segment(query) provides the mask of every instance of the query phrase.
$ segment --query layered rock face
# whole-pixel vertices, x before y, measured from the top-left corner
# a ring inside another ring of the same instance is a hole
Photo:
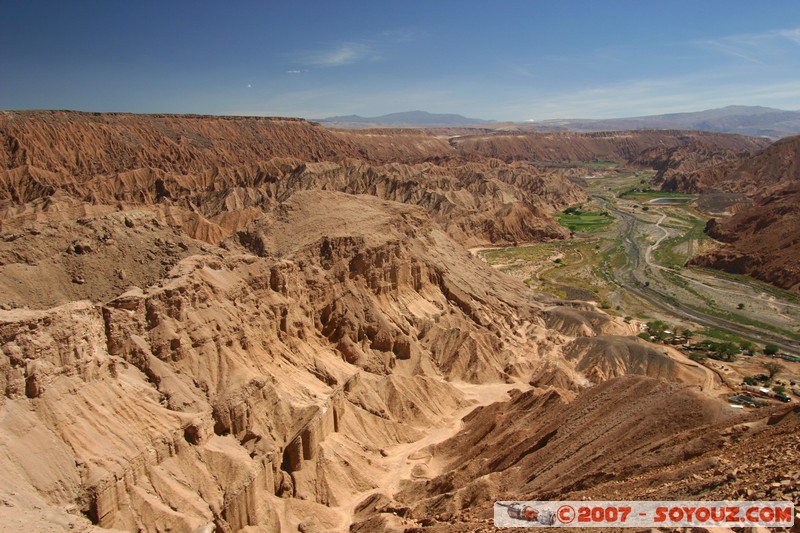
[[[405,128],[383,129],[370,128],[365,130],[332,130],[332,134],[346,142],[354,144],[358,150],[359,158],[373,162],[390,163],[394,162],[419,163],[429,161],[435,161],[452,158],[453,153],[452,149],[446,138],[427,130],[409,129]]]
[[[181,259],[160,282],[144,289],[134,288],[102,304],[82,301],[39,310],[2,310],[3,384],[4,485],[16,506],[74,506],[102,528],[191,530],[209,524],[226,531],[257,524],[271,530],[299,519],[292,506],[316,507],[323,523],[338,523],[340,516],[328,507],[340,505],[353,493],[371,489],[380,448],[415,438],[415,427],[425,428],[465,404],[459,392],[440,379],[501,380],[517,345],[526,344],[514,330],[521,298],[508,289],[512,302],[504,302],[481,287],[498,276],[479,261],[455,273],[446,269],[453,253],[468,256],[416,208],[334,193],[302,192],[248,231],[236,235],[222,247]],[[335,211],[337,221],[320,237],[319,225]]]
[[[741,208],[728,219],[712,220],[707,229],[709,235],[727,244],[693,259],[693,264],[715,268],[738,274],[747,274],[794,292],[800,292],[800,268],[797,263],[800,258],[800,137],[789,137],[776,143],[728,170],[717,185],[721,190],[743,194],[752,200],[750,205]]]
[[[172,227],[152,216],[102,214],[75,225],[112,230],[113,238],[134,247],[139,234],[146,249],[158,240],[176,253],[162,278],[146,287],[133,287],[105,301],[58,302],[74,294],[18,289],[18,295],[35,295],[46,308],[0,310],[4,469],[8,473],[3,488],[11,519],[39,508],[51,513],[50,523],[82,524],[81,515],[102,528],[191,531],[210,525],[225,532],[252,526],[268,531],[292,529],[311,516],[307,529],[334,529],[348,522],[347,506],[356,495],[374,490],[387,472],[381,450],[417,439],[470,402],[452,382],[527,382],[536,372],[543,353],[555,353],[569,338],[545,327],[546,306],[530,301],[525,289],[473,257],[420,207],[327,191],[300,191],[216,247],[195,243],[183,248]],[[99,258],[116,247],[86,237],[62,255]],[[55,241],[53,249],[64,243],[44,232],[17,238]],[[572,383],[573,375],[565,367],[559,381]],[[100,289],[102,295],[120,289],[115,285]],[[95,282],[88,276],[78,288]]]
[[[658,147],[643,151],[637,158],[636,163],[654,168],[657,172],[653,181],[663,190],[697,194],[705,192],[713,188],[729,169],[770,144],[767,139],[736,136],[711,136],[688,139],[685,143],[668,148]]]
[[[248,166],[277,157],[296,157],[310,162],[341,157],[354,157],[358,155],[357,147],[326,130],[300,119],[174,115],[138,115],[119,113],[84,113],[65,111],[5,111],[0,114],[0,130],[3,134],[3,149],[0,153],[0,165],[5,169],[31,165],[43,170],[60,174],[62,180],[66,181],[71,177],[78,180],[140,168],[149,168],[184,174],[201,174],[217,168],[234,168]]]
[[[766,140],[735,135],[671,130],[638,130],[631,131],[588,133],[560,132],[549,133],[529,132],[516,132],[512,134],[478,135],[467,135],[454,138],[450,142],[459,153],[499,158],[508,161],[516,160],[539,161],[596,161],[601,160],[622,161],[651,166],[658,154],[685,151],[687,147],[696,146],[712,150],[748,151],[752,152],[769,144]]]
[[[526,165],[507,165],[497,161],[471,161],[448,159],[450,148],[438,138],[421,132],[332,132],[301,120],[117,115],[100,115],[60,112],[8,112],[0,118],[0,128],[5,138],[0,185],[4,229],[13,229],[15,220],[24,224],[36,219],[37,213],[86,209],[88,205],[113,205],[121,209],[157,205],[159,217],[194,239],[216,245],[257,218],[262,210],[271,208],[299,190],[320,189],[372,195],[391,200],[422,205],[463,244],[507,243],[565,237],[565,231],[549,216],[553,211],[585,199],[585,193],[557,171],[538,171]],[[443,159],[439,164],[420,162]]]
[[[422,526],[443,506],[433,500],[472,486],[467,475],[510,471],[478,445],[462,458],[476,463],[455,474],[457,455],[406,470],[426,445],[458,433],[460,418],[476,404],[497,403],[464,422],[469,425],[505,410],[521,418],[529,406],[553,407],[549,424],[579,414],[591,429],[580,442],[600,430],[598,415],[629,387],[655,396],[651,406],[674,402],[689,410],[709,407],[676,384],[624,381],[632,373],[697,387],[708,378],[629,337],[635,329],[583,302],[556,302],[495,271],[467,251],[466,246],[563,237],[549,214],[586,196],[559,170],[538,170],[525,163],[445,154],[442,140],[423,132],[334,133],[307,122],[279,119],[113,115],[57,112],[4,113],[0,115],[3,142],[0,198],[0,523],[9,530],[238,531],[330,531]],[[622,458],[592,462],[582,455],[588,476],[640,472]],[[545,431],[535,437],[552,464],[558,461]],[[679,455],[677,451],[661,454],[653,444],[651,465]],[[700,413],[680,427],[689,430],[710,421]],[[637,417],[629,428],[651,434],[653,427]],[[587,390],[615,380],[574,407]],[[515,447],[528,432],[502,438]],[[562,480],[530,486],[565,489]],[[498,428],[474,427],[495,439]],[[469,491],[459,493],[459,502],[469,502]],[[574,427],[562,439],[578,438]]]

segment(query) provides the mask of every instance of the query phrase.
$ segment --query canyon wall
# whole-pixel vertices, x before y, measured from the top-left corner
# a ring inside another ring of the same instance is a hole
[[[422,131],[339,132],[300,120],[53,112],[5,112],[0,115],[0,421],[0,523],[14,530],[330,531],[407,520],[400,528],[420,526],[456,508],[444,501],[456,493],[458,505],[470,502],[484,483],[506,475],[517,487],[555,491],[571,487],[556,476],[524,481],[525,456],[557,466],[570,442],[585,444],[586,487],[613,474],[639,476],[627,447],[606,460],[592,460],[590,442],[608,427],[599,420],[610,411],[621,421],[641,406],[650,415],[663,405],[698,413],[671,430],[633,415],[634,424],[616,427],[602,442],[646,443],[647,464],[658,466],[686,451],[678,447],[657,448],[666,434],[693,435],[719,408],[692,393],[702,377],[641,342],[629,339],[636,327],[602,313],[592,303],[560,301],[529,289],[470,254],[465,247],[563,238],[567,234],[550,215],[587,197],[573,181],[574,169],[537,167],[524,160],[627,159],[652,142],[681,142],[679,133],[542,137],[544,144],[506,143],[503,137],[443,139]],[[457,435],[459,419],[475,402],[492,403],[485,390],[500,391],[495,402],[465,419],[464,434],[439,449],[441,461],[406,477],[404,451],[450,428]],[[509,434],[489,421],[505,414],[532,427]],[[590,429],[552,429],[567,417],[574,417]],[[480,433],[497,446],[492,450],[473,444]]]
[[[800,293],[800,183],[800,137],[790,137],[777,142],[760,152],[727,169],[715,185],[717,189],[742,195],[749,199],[748,203],[739,207],[730,218],[712,219],[707,227],[707,234],[722,242],[720,246],[693,259],[692,264],[719,269],[736,274],[746,274],[796,293]]]

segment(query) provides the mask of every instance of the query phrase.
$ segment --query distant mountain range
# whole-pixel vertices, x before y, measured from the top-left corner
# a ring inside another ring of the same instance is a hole
[[[315,121],[328,126],[348,128],[383,127],[419,127],[423,128],[484,125],[494,122],[488,120],[469,118],[456,114],[436,114],[423,111],[412,111],[395,113],[374,117],[363,117],[356,115],[338,116],[321,119]]]
[[[800,133],[800,111],[790,111],[758,106],[729,106],[723,108],[692,112],[609,119],[559,119],[519,123],[498,123],[493,121],[466,117],[456,114],[437,114],[420,111],[401,112],[374,117],[363,117],[355,115],[328,117],[316,121],[329,127],[348,128],[400,127],[430,128],[479,126],[487,129],[527,131],[567,131],[586,132],[649,129],[672,129],[705,131],[723,133],[736,133],[751,136],[769,137],[775,139]]]
[[[612,119],[578,119],[548,120],[532,123],[533,129],[540,131],[574,131],[585,132],[619,130],[654,129],[671,129],[694,130],[779,138],[800,133],[800,111],[790,111],[758,106],[728,106],[723,108],[694,112],[668,114]]]

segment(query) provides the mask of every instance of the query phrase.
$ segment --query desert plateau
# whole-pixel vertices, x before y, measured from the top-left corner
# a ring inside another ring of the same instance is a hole
[[[798,144],[791,139],[774,144],[736,135],[678,132],[476,134],[451,138],[424,130],[333,130],[302,120],[194,116],[5,111],[0,118],[3,139],[0,265],[2,358],[0,522],[7,531],[69,528],[86,531],[489,531],[491,502],[501,498],[736,498],[746,495],[798,498],[800,412],[790,403],[735,410],[727,399],[737,391],[736,378],[678,348],[638,337],[647,321],[602,308],[597,297],[564,298],[490,264],[485,254],[535,243],[565,243],[582,237],[558,222],[558,213],[593,201],[587,180],[626,179],[621,168],[652,169],[653,181],[689,160],[697,172],[728,164],[730,177],[713,185],[752,196],[754,204],[784,201],[796,179]],[[760,167],[781,165],[770,196],[750,190],[740,175],[759,180]],[[728,257],[747,242],[733,241],[692,260],[729,268]],[[776,280],[766,257],[764,278],[796,291],[800,278],[791,269]],[[715,231],[721,233],[753,209],[742,208]],[[797,375],[799,364],[786,361],[784,375]],[[756,447],[771,463],[749,460]],[[619,161],[612,171],[596,162]]]
[[[782,0],[758,4],[725,0],[508,2],[346,2],[130,2],[33,0],[3,3],[0,74],[0,533],[483,533],[557,528],[588,533],[800,533],[800,3]]]

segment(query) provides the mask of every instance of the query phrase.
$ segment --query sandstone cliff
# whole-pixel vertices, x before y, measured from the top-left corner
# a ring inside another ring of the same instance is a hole
[[[712,220],[708,227],[708,234],[726,244],[693,259],[692,264],[717,268],[737,274],[747,274],[794,292],[800,292],[800,268],[797,263],[800,256],[800,137],[791,137],[779,141],[727,171],[717,187],[721,189],[745,194],[751,199],[752,205],[740,209],[731,217],[720,221]]]
[[[0,207],[2,227],[9,230],[37,219],[52,217],[51,212],[83,208],[81,204],[114,206],[120,209],[157,205],[160,219],[193,238],[215,245],[299,190],[322,189],[369,195],[423,206],[463,244],[506,243],[566,237],[564,229],[549,216],[553,211],[585,199],[585,193],[556,170],[538,171],[526,165],[507,165],[497,161],[465,162],[446,158],[450,150],[442,140],[420,131],[332,132],[313,124],[298,120],[91,114],[62,112],[6,112],[0,119],[5,148],[0,163]],[[445,158],[438,164],[420,161]]]
[[[62,254],[78,257],[123,257],[157,245],[176,252],[156,282],[124,291],[114,282],[100,293],[119,293],[106,301],[58,302],[75,298],[77,293],[47,291],[48,284],[17,290],[18,298],[55,307],[0,311],[4,470],[3,495],[15,513],[46,507],[57,522],[76,523],[81,514],[102,528],[191,531],[209,524],[224,532],[254,525],[266,531],[294,528],[309,516],[315,517],[313,528],[336,528],[348,520],[342,509],[357,494],[374,489],[386,471],[380,450],[414,439],[469,403],[453,382],[526,381],[535,371],[538,357],[570,339],[547,333],[541,305],[530,301],[523,288],[473,257],[449,237],[422,207],[329,191],[299,191],[216,248],[183,240],[151,213],[98,213],[73,224],[94,230],[132,248],[128,253],[91,233]],[[65,244],[58,230],[19,236],[50,254]],[[83,283],[54,282],[82,288],[100,281],[86,271]]]
[[[536,132],[516,132],[512,134],[473,135],[452,138],[450,142],[459,153],[499,158],[508,161],[517,160],[563,162],[586,161],[622,161],[652,166],[654,152],[677,150],[692,144],[713,149],[719,148],[738,151],[747,150],[752,152],[769,144],[765,140],[735,135],[667,130],[640,130],[630,131],[587,133],[561,132],[544,133]]]
[[[0,118],[3,145],[0,180],[0,504],[0,523],[11,530],[238,531],[329,531],[419,527],[446,512],[445,528],[468,516],[464,505],[495,493],[498,476],[507,476],[511,487],[567,493],[609,478],[644,475],[638,465],[662,465],[691,453],[700,427],[728,423],[727,412],[694,390],[711,379],[694,367],[629,337],[635,328],[603,313],[589,303],[559,301],[534,292],[470,255],[464,246],[563,237],[550,213],[586,197],[562,169],[539,170],[521,160],[523,152],[504,152],[504,161],[464,152],[425,132],[333,132],[300,120],[118,115],[59,112],[6,112]],[[593,457],[590,445],[570,460],[565,472],[584,471],[580,487],[554,475],[529,481],[523,473],[535,458],[553,468],[565,459],[559,450],[571,450],[609,429],[601,445],[624,444],[606,459]],[[554,160],[634,153],[651,140],[646,136],[564,149]],[[525,431],[494,424],[494,420],[531,420]],[[649,418],[666,404],[679,421]],[[460,419],[477,403],[486,407],[467,418],[461,435]],[[674,433],[687,437],[689,447],[663,440]],[[590,430],[571,424],[554,433],[553,427],[572,417]],[[598,423],[609,412],[617,425]]]
[[[684,143],[673,147],[658,147],[646,150],[637,157],[636,163],[650,167],[658,171],[653,181],[663,190],[697,194],[708,191],[713,188],[731,168],[770,144],[767,139],[735,136],[704,136],[691,139]]]

